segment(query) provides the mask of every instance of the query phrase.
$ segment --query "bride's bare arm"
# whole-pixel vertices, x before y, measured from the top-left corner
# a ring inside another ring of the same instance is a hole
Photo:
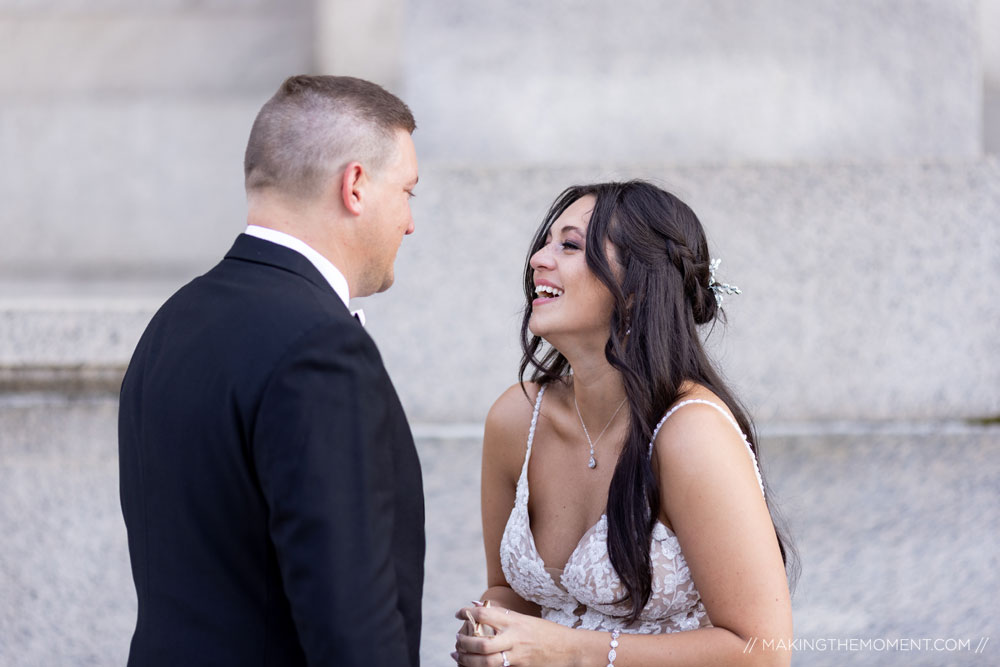
[[[487,589],[481,596],[506,609],[537,616],[540,610],[535,604],[524,600],[511,589],[503,573],[500,561],[500,545],[504,529],[514,504],[516,486],[524,459],[534,400],[539,389],[535,384],[527,383],[528,399],[519,385],[514,385],[501,395],[491,408],[485,423],[482,463],[481,504],[484,542],[487,570]]]

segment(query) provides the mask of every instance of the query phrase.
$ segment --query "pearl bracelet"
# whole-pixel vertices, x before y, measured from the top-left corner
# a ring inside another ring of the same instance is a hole
[[[618,638],[620,635],[620,629],[615,629],[611,634],[610,649],[608,656],[608,663],[607,667],[614,667],[614,661],[617,656],[616,649],[619,645]]]

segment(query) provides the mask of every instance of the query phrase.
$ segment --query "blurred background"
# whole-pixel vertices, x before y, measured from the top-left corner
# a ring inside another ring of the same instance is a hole
[[[1000,106],[1000,0],[566,0],[469,3],[443,0],[0,0],[0,665],[123,665],[136,615],[117,487],[116,392],[137,337],[159,304],[180,285],[214,265],[246,224],[241,159],[254,114],[288,74],[304,72],[349,74],[374,80],[401,96],[416,115],[421,177],[414,206],[417,232],[402,243],[393,290],[360,302],[413,424],[426,478],[428,543],[423,664],[450,665],[455,610],[485,588],[478,491],[482,420],[495,397],[517,379],[520,280],[529,239],[554,196],[571,183],[642,176],[678,193],[699,214],[721,266],[720,279],[743,287],[743,296],[725,300],[729,324],[710,332],[712,353],[759,423],[763,464],[801,552],[802,575],[794,600],[797,637],[835,643],[798,652],[794,664],[1000,664],[996,600],[1000,594]],[[835,650],[838,639],[939,639],[938,650]]]

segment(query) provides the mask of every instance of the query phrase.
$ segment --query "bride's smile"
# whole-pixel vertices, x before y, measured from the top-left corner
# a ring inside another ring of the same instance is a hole
[[[568,335],[596,336],[594,342],[601,350],[607,339],[608,326],[614,303],[611,293],[588,266],[586,258],[587,230],[595,202],[594,197],[582,197],[567,208],[554,222],[546,235],[544,245],[532,254],[529,262],[533,272],[535,298],[531,302],[532,313],[529,323],[530,332],[546,339],[550,343],[557,346]],[[609,248],[609,254],[613,254],[613,248]]]

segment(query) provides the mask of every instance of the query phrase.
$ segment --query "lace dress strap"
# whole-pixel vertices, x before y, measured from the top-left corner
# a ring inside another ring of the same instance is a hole
[[[685,406],[693,404],[702,404],[710,406],[720,412],[739,434],[752,461],[757,481],[762,494],[764,494],[764,488],[756,457],[751,447],[746,435],[732,416],[722,407],[716,403],[703,399],[690,399],[682,401],[671,408],[656,425],[653,432],[652,438],[649,444],[648,456],[651,456],[654,444],[659,431],[668,418],[674,414],[677,410]]]
[[[532,445],[538,417],[540,412],[540,407],[543,395],[546,389],[546,386],[541,386],[537,395],[530,424],[529,434],[527,442],[527,452],[530,456],[530,452]]]
[[[541,404],[542,398],[546,388],[541,386],[537,395],[530,424],[529,433],[527,441],[525,458],[522,467],[521,473],[517,483],[515,505],[526,505],[528,499],[527,478],[528,465]]]

